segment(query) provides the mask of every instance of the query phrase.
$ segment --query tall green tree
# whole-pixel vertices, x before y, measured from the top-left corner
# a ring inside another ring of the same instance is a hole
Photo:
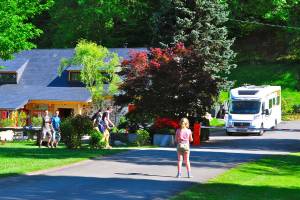
[[[30,49],[35,47],[35,44],[31,43],[31,39],[35,38],[41,35],[42,31],[32,24],[33,23],[28,22],[31,18],[45,10],[49,9],[49,7],[53,4],[53,0],[0,0],[0,58],[5,59],[11,59],[14,53],[24,50]]]
[[[227,24],[231,35],[237,38],[234,47],[239,52],[238,61],[250,61],[255,59],[264,60],[275,61],[281,57],[287,57],[288,59],[292,59],[296,57],[300,58],[298,52],[300,33],[300,29],[288,28],[289,27],[300,27],[299,16],[300,18],[300,6],[299,4],[300,0],[263,0],[265,1],[257,0],[246,1],[240,0],[222,0],[229,4],[230,12],[230,20]]]
[[[81,71],[80,76],[81,80],[85,85],[90,92],[92,96],[93,103],[100,107],[102,106],[105,99],[106,98],[115,94],[118,92],[118,86],[121,80],[117,73],[120,69],[119,70],[120,63],[120,59],[116,53],[112,53],[106,48],[102,46],[92,42],[82,40],[76,45],[75,53],[73,57],[69,59],[63,59],[59,68],[59,74],[61,75],[62,71],[69,66],[77,66],[81,67]]]
[[[221,80],[219,87],[223,86],[226,81],[226,76],[235,65],[232,64],[235,54],[231,48],[234,41],[233,39],[229,39],[227,29],[224,24],[228,21],[229,10],[226,3],[223,3],[218,0],[167,0],[168,2],[161,14],[158,14],[154,21],[158,22],[156,25],[157,34],[159,38],[166,39],[161,41],[162,43],[171,44],[182,42],[187,46],[193,48],[196,53],[206,60],[204,63],[200,62],[197,68],[201,68],[210,73],[212,77]],[[168,25],[168,22],[173,22],[173,25]]]
[[[150,17],[156,5],[156,0],[77,0],[56,0],[52,9],[50,9],[48,13],[41,17],[35,19],[35,23],[41,25],[47,32],[39,42],[39,46],[44,47],[51,47],[60,48],[73,47],[77,44],[78,40],[84,38],[103,45],[107,47],[122,47],[127,43],[130,47],[144,46],[148,45],[151,40]]]

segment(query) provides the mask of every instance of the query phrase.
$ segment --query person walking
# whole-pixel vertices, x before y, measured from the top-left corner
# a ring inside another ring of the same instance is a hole
[[[187,118],[182,118],[180,121],[180,128],[176,130],[176,136],[175,140],[177,144],[177,151],[178,161],[177,165],[178,169],[177,178],[179,178],[182,176],[181,175],[182,160],[183,158],[186,166],[188,177],[188,178],[192,178],[190,162],[189,158],[190,156],[190,142],[194,141],[193,140],[192,133],[190,129],[189,128],[189,122]]]
[[[60,111],[56,110],[55,114],[52,118],[52,124],[54,131],[52,135],[52,142],[51,146],[53,147],[57,147],[59,142],[61,138],[61,134],[59,133],[61,133],[60,128],[61,120],[59,116],[59,112]]]
[[[112,106],[108,106],[110,107],[107,107],[106,111],[102,114],[102,119],[100,123],[102,123],[103,127],[104,127],[103,130],[104,140],[106,144],[106,148],[113,148],[109,145],[109,141],[110,133],[109,134],[110,124],[113,128],[115,126],[113,122],[110,119],[110,114],[111,114],[113,110]],[[101,129],[100,131],[102,131]],[[102,127],[101,128],[102,130]]]
[[[102,126],[101,122],[102,120],[102,113],[100,108],[92,117],[93,125],[94,128],[102,133],[104,132],[102,130],[101,132]]]
[[[39,147],[41,147],[43,141],[47,136],[48,134],[47,147],[50,147],[50,143],[52,138],[52,134],[53,128],[51,122],[51,117],[49,115],[49,111],[47,110],[45,110],[44,116],[42,118],[42,130],[39,143]]]

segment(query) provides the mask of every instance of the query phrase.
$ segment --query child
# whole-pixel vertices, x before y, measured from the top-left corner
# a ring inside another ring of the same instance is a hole
[[[180,127],[176,132],[176,138],[175,140],[177,144],[178,165],[178,171],[177,178],[180,178],[181,176],[182,156],[184,159],[184,161],[187,169],[188,177],[192,179],[190,163],[189,159],[190,151],[190,145],[189,143],[193,141],[191,129],[190,131],[189,126],[189,122],[187,118],[182,118],[180,121]]]

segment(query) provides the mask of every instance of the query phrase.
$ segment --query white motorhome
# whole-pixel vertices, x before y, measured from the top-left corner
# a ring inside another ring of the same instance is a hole
[[[244,133],[257,133],[260,135],[262,135],[264,131],[260,128],[269,128],[276,127],[281,121],[281,86],[244,86],[230,90],[230,98],[228,106],[228,111],[225,116],[226,124],[226,131],[228,135],[230,135],[235,132]]]

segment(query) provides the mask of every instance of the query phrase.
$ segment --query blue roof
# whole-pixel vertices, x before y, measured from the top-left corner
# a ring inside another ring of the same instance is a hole
[[[68,72],[65,70],[60,78],[58,75],[58,68],[62,58],[71,58],[74,53],[74,49],[34,49],[36,50],[24,51],[15,55],[15,60],[6,61],[0,60],[0,66],[5,66],[5,69],[1,69],[0,71],[17,71],[22,68],[21,76],[17,84],[10,84],[0,85],[0,109],[6,109],[13,110],[21,108],[30,100],[42,100],[86,102],[90,101],[91,96],[88,90],[80,83],[70,83],[68,80]],[[109,50],[118,53],[118,55],[124,58],[128,58],[129,52],[133,50],[140,51],[146,51],[145,48],[130,49],[131,48],[118,48]]]
[[[22,57],[18,57],[13,60],[9,60],[5,61],[0,59],[0,72],[16,72],[23,66],[27,64],[29,60],[26,58]]]
[[[145,48],[109,48],[110,52],[117,53],[118,56],[121,57],[121,62],[124,59],[129,59],[130,53],[136,51],[147,51],[147,49]],[[81,70],[82,66],[70,66],[66,69],[71,71],[72,70],[76,71],[77,70]]]

